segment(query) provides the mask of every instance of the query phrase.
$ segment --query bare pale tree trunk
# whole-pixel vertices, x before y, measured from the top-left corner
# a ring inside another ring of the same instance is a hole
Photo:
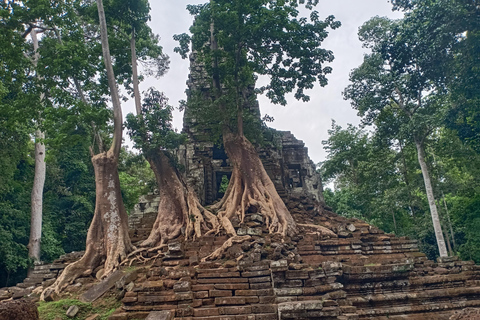
[[[44,184],[46,175],[45,152],[45,146],[42,140],[44,139],[44,134],[41,130],[37,130],[35,136],[35,170],[33,186],[31,196],[31,217],[30,236],[28,245],[29,251],[29,257],[36,261],[40,261],[41,244],[42,224],[43,194]]]
[[[45,152],[45,146],[43,141],[45,137],[44,133],[38,128],[35,133],[35,169],[33,185],[31,195],[31,217],[30,234],[28,246],[29,252],[29,257],[33,259],[36,262],[40,261],[43,211],[43,192],[46,175]],[[39,48],[38,40],[36,30],[32,29],[31,34],[30,32],[34,48],[34,54],[33,63],[36,68],[39,58],[38,48]],[[40,103],[43,103],[45,96],[42,91],[40,98]]]
[[[456,249],[456,244],[455,237],[451,221],[449,213],[448,208],[446,201],[445,196],[442,191],[442,194],[443,202],[445,210],[448,223],[452,241],[454,252]]]
[[[132,33],[130,45],[131,47],[131,54],[132,74],[132,78],[134,93],[134,97],[137,115],[141,115],[141,100],[139,87],[138,72],[137,64],[136,47],[135,31],[133,28]]]
[[[122,112],[118,90],[115,79],[109,48],[107,28],[104,9],[102,0],[96,0],[99,16],[100,27],[102,47],[103,56],[107,74],[109,87],[112,100],[114,115],[114,129],[113,140],[110,149],[117,158],[118,158],[120,152],[122,140],[122,124],[123,126]]]
[[[443,234],[435,200],[431,183],[429,171],[427,165],[425,161],[425,152],[424,147],[422,142],[415,138],[415,144],[416,144],[418,160],[421,168],[430,210],[435,233],[437,243],[439,251],[440,256],[444,257],[448,256],[446,245]]]

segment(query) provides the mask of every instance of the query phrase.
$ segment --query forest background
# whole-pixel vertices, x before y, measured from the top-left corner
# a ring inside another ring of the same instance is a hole
[[[480,263],[480,197],[479,93],[480,52],[478,6],[475,1],[448,1],[439,1],[396,1],[397,9],[407,15],[388,30],[386,20],[371,20],[363,28],[363,41],[373,53],[382,58],[382,63],[372,64],[368,57],[352,76],[352,86],[345,90],[345,96],[361,114],[361,124],[341,127],[334,122],[327,138],[323,143],[327,156],[318,166],[328,187],[325,191],[326,202],[339,214],[359,218],[400,236],[406,235],[419,240],[423,251],[432,259],[438,255],[426,193],[413,138],[415,130],[425,124],[425,151],[443,231],[451,253]],[[11,285],[22,279],[31,263],[28,257],[31,195],[34,173],[34,144],[32,138],[39,127],[45,132],[46,158],[47,169],[43,200],[42,260],[47,261],[57,258],[60,254],[84,249],[87,230],[95,207],[95,184],[89,149],[91,143],[92,123],[103,125],[106,133],[110,130],[105,120],[108,113],[105,83],[99,78],[99,90],[91,90],[98,99],[96,108],[63,110],[57,106],[68,102],[68,92],[56,92],[52,82],[59,80],[46,74],[41,86],[30,61],[22,58],[33,53],[33,44],[23,38],[16,28],[26,17],[8,9],[7,2],[2,2],[1,28],[7,32],[2,32],[0,56],[4,68],[0,72],[0,241],[0,286]],[[362,90],[353,84],[381,84],[388,70],[388,84],[398,77],[402,90],[418,90],[419,82],[431,108],[411,123],[398,112],[388,95],[379,103],[378,98],[388,90],[380,90],[376,96],[362,96]],[[155,179],[146,161],[134,152],[122,150],[119,166],[122,193],[127,210],[131,211],[139,196],[155,188]],[[129,61],[122,32],[112,28],[114,36],[113,53],[120,71],[122,58]],[[37,14],[43,18],[55,15],[49,2],[31,1],[31,14]],[[126,3],[111,1],[105,4],[113,18]],[[62,52],[58,52],[54,64],[81,64],[86,61],[62,59]],[[44,108],[41,97],[43,87],[47,93],[48,108]],[[386,61],[390,61],[395,68],[380,70]],[[44,50],[51,48],[53,43],[41,40]],[[92,12],[84,12],[85,20],[94,19]],[[370,108],[362,107],[361,98],[369,99],[365,104]],[[60,28],[62,22],[51,20]],[[126,88],[124,95],[127,99],[130,93]],[[100,46],[91,39],[92,46]],[[123,83],[128,88],[129,84],[126,79]]]

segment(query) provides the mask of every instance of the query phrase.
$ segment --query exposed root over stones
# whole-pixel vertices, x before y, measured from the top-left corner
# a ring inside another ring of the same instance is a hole
[[[129,254],[121,263],[122,267],[124,265],[132,266],[131,265],[136,262],[145,264],[151,261],[155,261],[156,259],[161,258],[166,255],[161,251],[166,245],[162,245],[153,248],[143,247],[138,248]],[[152,257],[152,253],[154,254]]]
[[[202,261],[203,262],[210,260],[214,260],[222,258],[224,253],[226,252],[226,250],[235,244],[243,243],[244,242],[251,239],[251,236],[247,235],[243,236],[235,236],[228,239],[224,242],[222,246],[209,255],[203,258]]]
[[[210,207],[217,212],[218,219],[228,235],[235,236],[236,234],[231,222],[233,218],[236,218],[242,223],[245,217],[245,212],[252,207],[264,216],[266,225],[270,233],[278,233],[284,236],[288,235],[291,236],[297,232],[296,224],[287,208],[277,192],[273,183],[266,172],[260,159],[253,145],[243,136],[227,133],[224,136],[224,143],[225,149],[230,160],[233,164],[233,172],[227,189],[224,196],[221,201]]]
[[[298,224],[299,227],[302,227],[306,229],[310,229],[319,234],[323,236],[327,236],[331,237],[336,238],[339,236],[331,230],[325,227],[319,225],[309,224]]]

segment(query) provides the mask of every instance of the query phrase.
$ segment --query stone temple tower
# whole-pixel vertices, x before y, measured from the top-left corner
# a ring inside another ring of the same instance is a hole
[[[271,130],[271,134],[266,135],[270,141],[263,145],[269,145],[256,148],[266,170],[273,182],[279,194],[287,204],[291,200],[298,200],[308,198],[324,205],[323,191],[321,177],[316,171],[315,165],[308,155],[308,151],[302,140],[296,139],[292,132]],[[224,151],[223,146],[217,145],[211,139],[211,130],[207,126],[199,124],[191,111],[187,107],[184,114],[183,131],[188,137],[188,143],[177,151],[180,162],[184,167],[189,184],[194,187],[203,204],[210,204],[221,197],[220,187],[223,176],[230,178],[232,167]],[[211,85],[205,74],[203,66],[197,63],[194,52],[190,58],[190,74],[187,82],[188,92],[204,91],[208,100],[208,90]],[[257,100],[249,106],[249,111],[260,120],[260,112]]]

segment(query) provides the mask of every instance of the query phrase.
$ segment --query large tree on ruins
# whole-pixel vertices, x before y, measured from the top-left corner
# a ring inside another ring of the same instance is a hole
[[[214,215],[202,207],[197,197],[192,189],[188,187],[175,164],[174,156],[171,151],[183,141],[183,136],[174,132],[171,125],[171,109],[165,96],[157,90],[151,88],[146,92],[142,105],[139,84],[139,74],[137,66],[138,61],[136,40],[138,35],[152,34],[150,27],[145,23],[147,19],[142,19],[142,14],[135,14],[129,18],[130,32],[130,46],[133,94],[135,99],[136,116],[130,113],[127,117],[127,126],[129,130],[129,134],[134,142],[136,148],[140,149],[150,165],[155,175],[160,198],[157,217],[149,236],[140,246],[145,247],[154,247],[161,246],[171,239],[178,237],[181,233],[184,226],[186,238],[196,238],[209,231],[217,231],[219,225]],[[166,64],[160,59],[155,63],[150,63],[149,73],[159,77],[166,71]],[[148,3],[144,1],[139,1],[134,4],[127,1],[128,5],[135,5],[128,11],[143,13],[148,16]],[[140,249],[133,254],[139,253],[144,250]]]
[[[305,8],[309,15],[303,17],[300,13],[300,4],[305,1],[242,0],[211,0],[208,4],[187,7],[195,17],[195,23],[191,28],[194,53],[198,62],[205,68],[207,76],[204,88],[212,88],[206,92],[190,92],[189,108],[202,108],[202,114],[217,115],[225,150],[233,166],[233,172],[223,199],[212,207],[217,213],[217,217],[229,235],[236,235],[230,220],[237,219],[242,222],[246,211],[253,206],[264,215],[269,231],[291,236],[298,230],[293,219],[268,176],[254,147],[244,134],[245,120],[248,116],[247,106],[256,98],[251,93],[258,75],[266,75],[270,79],[266,85],[255,90],[260,93],[265,93],[273,103],[286,105],[286,93],[294,92],[295,99],[310,100],[304,90],[312,88],[317,80],[321,86],[327,85],[326,74],[331,72],[331,67],[325,67],[323,63],[333,61],[333,53],[322,48],[320,44],[328,35],[327,28],[337,28],[340,24],[332,16],[320,21],[319,13],[313,10],[318,0],[306,1]],[[189,36],[184,34],[175,37],[180,40],[180,46],[177,50],[186,58]]]
[[[142,247],[161,246],[169,240],[180,236],[183,228],[185,227],[184,234],[187,239],[195,239],[206,233],[218,231],[220,226],[216,217],[201,205],[195,193],[186,183],[181,173],[176,166],[175,156],[172,151],[185,141],[184,136],[174,132],[171,123],[172,117],[171,113],[172,107],[168,105],[168,100],[162,93],[150,88],[145,94],[143,104],[137,107],[137,115],[128,114],[127,121],[128,132],[135,144],[135,147],[141,149],[143,154],[148,161],[155,175],[160,198],[159,207],[156,220],[149,236],[141,245]],[[144,250],[140,248],[136,253]]]
[[[104,7],[102,0],[97,0],[102,50],[113,107],[113,118],[114,126],[113,137],[110,148],[95,155],[92,147],[92,161],[95,173],[96,191],[96,204],[94,216],[87,235],[86,251],[83,257],[76,262],[69,265],[55,283],[54,287],[57,292],[61,290],[79,276],[91,274],[95,268],[103,264],[104,268],[103,274],[107,275],[116,269],[133,249],[128,233],[127,215],[123,203],[120,188],[120,183],[117,169],[122,139],[122,114],[119,95],[112,64],[110,53]]]

